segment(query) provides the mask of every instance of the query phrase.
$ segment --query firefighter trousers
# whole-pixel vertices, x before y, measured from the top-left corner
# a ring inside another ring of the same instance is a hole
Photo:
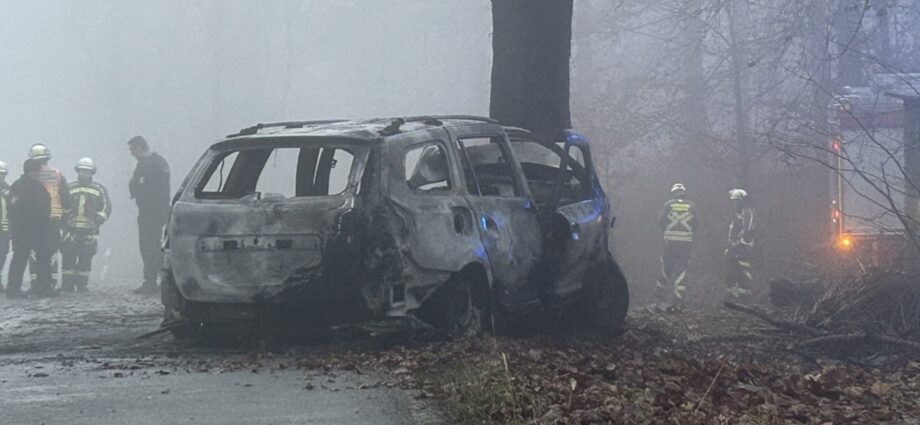
[[[41,260],[49,262],[47,265],[38,263],[40,256],[34,250],[30,255],[28,263],[31,281],[35,281],[39,278],[38,271],[47,268],[50,272],[50,287],[53,289],[57,284],[60,255],[61,233],[61,224],[59,220],[52,220],[47,229],[47,233],[44,236],[43,247],[50,250],[47,259]]]
[[[61,246],[62,260],[62,275],[61,286],[62,290],[69,291],[77,289],[85,290],[87,288],[92,265],[92,260],[97,251],[97,236],[93,234],[74,232],[66,232]]]
[[[677,300],[683,299],[687,286],[687,274],[690,262],[692,242],[682,241],[665,240],[662,254],[660,258],[660,272],[657,282],[657,289],[661,296],[673,297]]]
[[[725,272],[724,277],[728,298],[733,300],[749,296],[752,284],[751,259],[751,250],[750,246],[740,244],[729,246],[725,253]]]

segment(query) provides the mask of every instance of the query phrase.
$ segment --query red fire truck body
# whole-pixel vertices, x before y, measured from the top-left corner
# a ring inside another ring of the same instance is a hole
[[[888,263],[898,257],[905,247],[904,226],[898,216],[903,210],[903,192],[897,189],[903,182],[903,103],[887,94],[903,90],[918,74],[882,74],[872,76],[869,87],[845,87],[835,100],[831,117],[832,136],[829,145],[829,163],[833,168],[831,187],[831,221],[836,251],[845,258],[855,260],[863,267]]]

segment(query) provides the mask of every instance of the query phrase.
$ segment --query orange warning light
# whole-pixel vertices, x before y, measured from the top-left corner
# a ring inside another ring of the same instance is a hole
[[[839,249],[844,250],[848,250],[852,247],[853,243],[853,242],[850,236],[846,235],[841,235],[838,239],[837,245]]]

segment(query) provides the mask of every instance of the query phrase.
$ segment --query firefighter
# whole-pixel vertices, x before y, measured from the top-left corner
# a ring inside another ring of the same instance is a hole
[[[694,211],[693,203],[686,199],[686,187],[681,183],[675,183],[670,190],[671,198],[665,203],[658,217],[658,224],[663,233],[663,246],[660,261],[661,272],[656,284],[658,293],[671,293],[677,301],[681,301],[687,288],[687,271],[689,266],[691,250],[693,241]]]
[[[61,231],[64,212],[70,208],[69,201],[69,194],[67,190],[67,183],[63,173],[47,164],[51,158],[50,150],[43,143],[36,143],[30,148],[29,158],[35,160],[41,167],[39,179],[45,187],[50,197],[50,222],[45,236],[51,249],[48,267],[51,271],[51,289],[57,285],[57,276],[61,238]],[[37,256],[33,255],[29,263],[31,279],[35,280],[38,276],[36,271],[40,268],[37,264]]]
[[[55,296],[51,283],[50,259],[51,247],[47,236],[49,232],[51,211],[51,198],[41,180],[42,164],[38,161],[30,159],[23,164],[23,175],[11,186],[8,207],[13,254],[9,269],[8,284],[5,293],[8,298],[25,298],[26,294],[21,289],[24,271],[33,252],[37,260],[35,263],[37,276],[32,282],[30,294],[38,297]]]
[[[138,294],[150,294],[158,292],[157,280],[158,272],[162,265],[162,254],[160,242],[163,228],[168,218],[170,207],[170,179],[168,163],[164,158],[151,150],[146,140],[140,136],[136,136],[127,142],[131,153],[137,160],[137,165],[129,185],[131,197],[136,200],[138,208],[138,226],[140,250],[143,262],[143,274],[144,280],[141,286],[133,291]]]
[[[86,157],[79,160],[76,165],[77,181],[69,185],[69,193],[72,207],[66,214],[61,248],[62,252],[62,292],[87,292],[92,260],[97,250],[97,238],[101,225],[111,216],[111,205],[107,191],[104,186],[93,181],[93,177],[96,172],[96,165],[91,158]]]
[[[732,189],[729,194],[733,210],[732,218],[729,227],[729,245],[725,252],[726,267],[725,280],[728,293],[726,297],[732,300],[749,296],[752,282],[751,261],[751,253],[754,243],[755,216],[753,207],[746,191],[742,189]]]
[[[4,290],[2,275],[7,256],[9,252],[10,244],[8,205],[8,199],[10,186],[6,183],[6,179],[8,172],[8,165],[4,162],[0,161],[0,291]]]

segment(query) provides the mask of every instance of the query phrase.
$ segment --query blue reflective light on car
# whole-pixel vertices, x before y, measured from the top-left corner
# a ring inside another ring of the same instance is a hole
[[[576,142],[587,143],[588,141],[587,137],[572,130],[565,130],[566,138],[567,142]]]

